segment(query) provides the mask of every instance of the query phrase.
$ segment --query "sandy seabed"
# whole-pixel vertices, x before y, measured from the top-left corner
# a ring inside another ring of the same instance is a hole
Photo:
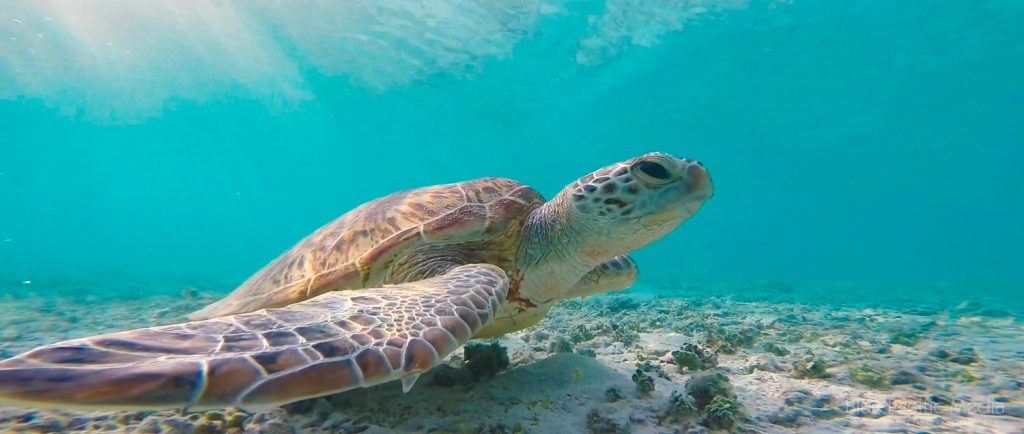
[[[886,303],[823,303],[820,295],[836,292],[827,288],[808,294],[779,283],[717,289],[665,285],[643,287],[621,294],[563,302],[541,324],[495,341],[507,350],[509,366],[493,377],[469,374],[460,351],[419,380],[411,392],[403,394],[399,384],[391,383],[297,403],[254,415],[231,410],[200,412],[86,412],[0,407],[0,432],[253,433],[355,433],[422,432],[447,433],[695,433],[717,431],[780,433],[793,432],[929,432],[1024,433],[1024,308],[994,301],[943,299]],[[43,344],[82,336],[181,321],[185,314],[215,299],[212,294],[188,289],[179,294],[114,300],[85,291],[66,296],[21,288],[0,298],[0,356],[7,357]]]

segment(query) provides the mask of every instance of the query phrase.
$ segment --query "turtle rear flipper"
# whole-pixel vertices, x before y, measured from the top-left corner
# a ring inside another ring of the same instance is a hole
[[[496,312],[508,292],[508,278],[500,268],[483,263],[458,267],[443,276],[400,285],[354,291],[331,292],[291,306],[188,323],[115,333],[68,341],[39,348],[0,363],[0,401],[38,406],[132,408],[208,408],[237,407],[252,410],[402,379],[407,391],[419,374],[440,363],[442,359],[469,340]]]

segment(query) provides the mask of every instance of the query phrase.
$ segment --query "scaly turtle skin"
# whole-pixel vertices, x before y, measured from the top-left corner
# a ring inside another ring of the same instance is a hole
[[[536,324],[557,301],[627,288],[636,279],[636,263],[624,255],[666,235],[698,210],[713,192],[710,177],[699,162],[653,153],[608,166],[574,181],[548,203],[531,187],[506,179],[490,178],[400,192],[361,206],[318,230],[253,276],[226,298],[193,314],[191,322],[82,338],[45,346],[0,362],[0,401],[37,406],[133,408],[263,408],[399,379],[407,392],[419,376],[470,339],[499,335]]]

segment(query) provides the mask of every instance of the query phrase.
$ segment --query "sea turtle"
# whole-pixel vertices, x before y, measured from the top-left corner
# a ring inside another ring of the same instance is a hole
[[[319,229],[251,277],[227,297],[193,314],[189,322],[82,338],[45,346],[0,362],[0,401],[36,406],[135,408],[239,408],[253,410],[400,379],[406,392],[420,376],[470,339],[499,335],[534,325],[560,300],[630,287],[637,275],[636,262],[624,255],[666,235],[697,211],[712,194],[712,181],[700,162],[654,152],[599,169],[573,182],[547,203],[533,188],[508,179],[489,178],[404,191],[364,204]]]

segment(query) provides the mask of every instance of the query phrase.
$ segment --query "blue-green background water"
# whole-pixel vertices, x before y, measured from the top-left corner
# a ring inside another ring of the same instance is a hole
[[[704,161],[715,179],[717,195],[683,228],[636,254],[646,282],[843,282],[874,287],[954,287],[966,293],[1024,291],[1024,175],[1024,1],[762,1],[608,2],[500,2],[441,7],[398,3],[174,4],[11,2],[0,6],[0,272],[4,290],[84,278],[119,288],[126,282],[147,282],[153,290],[192,285],[225,292],[314,229],[359,204],[397,190],[486,176],[508,176],[532,185],[549,197],[575,178],[604,165],[656,149]]]

